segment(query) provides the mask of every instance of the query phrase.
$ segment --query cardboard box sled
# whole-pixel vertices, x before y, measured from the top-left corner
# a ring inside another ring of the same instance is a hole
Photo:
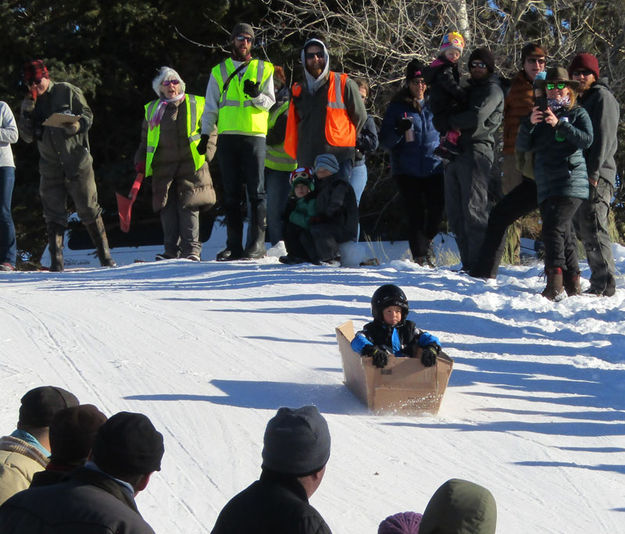
[[[419,358],[399,358],[389,355],[388,365],[380,370],[373,365],[371,357],[362,357],[353,351],[350,344],[355,335],[352,322],[348,321],[336,329],[336,334],[343,365],[345,384],[374,413],[395,413],[405,415],[411,415],[427,412],[437,414],[452,370],[453,360],[441,351],[437,359],[437,365],[430,367],[424,367]]]

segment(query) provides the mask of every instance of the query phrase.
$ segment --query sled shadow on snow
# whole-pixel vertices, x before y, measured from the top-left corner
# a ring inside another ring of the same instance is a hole
[[[275,410],[283,406],[293,406],[316,405],[322,413],[344,415],[369,415],[368,411],[348,389],[342,384],[300,384],[288,382],[277,382],[237,380],[213,380],[209,383],[222,391],[224,395],[159,394],[147,395],[134,395],[123,397],[127,400],[154,401],[184,401],[209,402],[213,404],[243,408]]]

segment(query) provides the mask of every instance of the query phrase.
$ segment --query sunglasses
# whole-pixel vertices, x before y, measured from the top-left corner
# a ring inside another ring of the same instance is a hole
[[[251,43],[252,42],[252,38],[248,36],[243,35],[239,35],[235,37],[235,40],[239,42],[243,42],[243,41]]]
[[[171,79],[173,80],[164,80],[162,83],[163,86],[176,85],[177,85],[181,82],[180,81],[176,79]]]
[[[315,59],[313,58],[323,59],[324,55],[323,52],[308,52],[305,54],[305,58],[308,59]]]
[[[426,82],[421,78],[414,78],[409,82],[415,85],[426,85]]]
[[[486,64],[484,62],[476,61],[472,61],[470,65],[471,68],[478,68],[483,69],[487,68]]]
[[[28,85],[38,85],[42,82],[42,78],[38,79],[32,80],[28,82]]]
[[[546,83],[546,89],[549,90],[553,90],[557,88],[557,89],[562,90],[566,87],[567,84],[563,82],[559,82],[557,83]]]
[[[572,73],[573,76],[588,76],[592,74],[595,74],[591,71],[587,70],[577,70]]]
[[[544,65],[546,62],[546,60],[542,58],[531,57],[527,57],[525,62],[536,63],[540,65]]]

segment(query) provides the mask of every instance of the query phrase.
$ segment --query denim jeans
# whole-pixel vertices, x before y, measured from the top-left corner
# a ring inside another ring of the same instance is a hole
[[[351,174],[349,177],[349,182],[354,190],[357,206],[359,206],[361,197],[365,188],[367,182],[368,176],[366,164],[360,165],[354,165],[351,170]],[[360,229],[360,224],[358,224],[358,228],[356,238],[357,243],[359,239]]]
[[[267,207],[267,228],[269,240],[273,246],[283,239],[283,215],[286,208],[291,186],[289,182],[290,172],[276,170],[265,167],[264,173],[265,181],[265,188]]]
[[[15,181],[15,167],[0,167],[0,263],[9,263],[14,267],[16,262],[16,234],[11,212],[12,195]]]

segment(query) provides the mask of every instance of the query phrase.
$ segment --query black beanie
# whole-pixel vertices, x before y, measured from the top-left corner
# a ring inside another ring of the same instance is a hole
[[[469,69],[472,61],[476,60],[480,60],[485,63],[487,69],[490,73],[494,72],[495,61],[492,53],[489,49],[485,48],[476,48],[471,54],[468,61],[468,65]]]
[[[295,409],[284,407],[280,408],[275,416],[268,423],[264,436],[263,459],[262,468],[282,474],[297,476],[303,476],[317,472],[326,465],[330,455],[330,435],[327,423],[315,406],[305,406]]]
[[[34,427],[49,427],[53,417],[59,410],[70,407],[78,406],[79,402],[75,395],[59,387],[53,386],[41,386],[29,391],[22,397],[19,412],[19,424]]]
[[[406,83],[415,78],[423,78],[423,72],[426,66],[422,62],[417,59],[412,59],[408,64],[406,68]]]
[[[140,413],[120,412],[113,416],[99,428],[92,450],[93,460],[98,467],[105,472],[113,475],[117,474],[134,475],[147,474],[161,469],[161,460],[164,453],[163,435],[156,430],[148,417]]]
[[[79,406],[63,409],[56,413],[50,424],[50,434],[51,460],[63,464],[75,464],[82,463],[87,457],[91,449],[98,430],[107,420],[106,416],[93,405],[89,404],[84,404]]]

